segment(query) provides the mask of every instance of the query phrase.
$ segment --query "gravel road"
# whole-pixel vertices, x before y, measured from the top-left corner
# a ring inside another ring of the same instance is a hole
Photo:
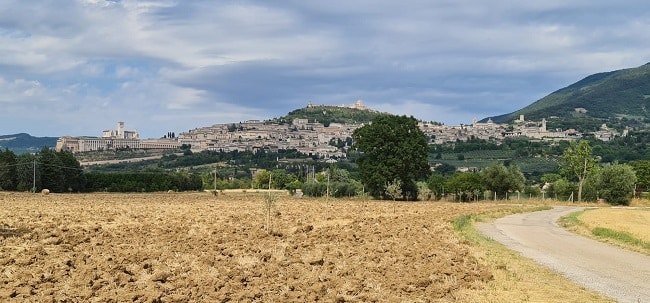
[[[650,302],[650,257],[622,249],[577,235],[567,231],[555,222],[564,215],[583,209],[576,207],[556,207],[551,210],[513,215],[498,219],[492,223],[477,223],[476,227],[484,235],[531,259],[560,273],[581,285],[610,297],[619,302]]]

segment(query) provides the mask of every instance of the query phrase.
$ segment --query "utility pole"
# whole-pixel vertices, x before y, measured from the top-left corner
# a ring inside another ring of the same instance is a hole
[[[33,162],[33,184],[32,193],[35,193],[36,189],[35,181],[36,179],[36,159],[34,159]]]

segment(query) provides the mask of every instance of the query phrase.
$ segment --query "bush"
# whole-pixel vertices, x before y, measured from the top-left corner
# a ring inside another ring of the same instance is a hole
[[[525,197],[533,197],[533,198],[542,196],[541,195],[541,189],[539,186],[533,185],[532,186],[528,186],[524,187],[523,193]]]
[[[329,182],[329,195],[332,197],[350,197],[355,196],[361,191],[362,187],[359,183],[355,181],[349,182]],[[302,190],[303,194],[308,196],[315,197],[321,197],[326,195],[328,188],[328,184],[324,182],[311,182],[302,184]]]
[[[603,167],[600,171],[598,179],[600,197],[606,199],[607,202],[614,205],[629,205],[634,193],[634,186],[637,179],[634,171],[629,165],[611,165]]]
[[[559,200],[563,200],[565,201],[570,199],[573,194],[574,200],[578,199],[577,198],[578,187],[576,183],[570,182],[565,179],[560,179],[553,183],[550,191],[548,195]]]

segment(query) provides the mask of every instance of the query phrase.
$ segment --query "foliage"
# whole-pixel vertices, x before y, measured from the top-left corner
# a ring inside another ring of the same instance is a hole
[[[355,181],[349,182],[329,182],[329,188],[330,196],[339,198],[340,197],[350,197],[355,196],[362,191],[362,186],[359,182]],[[302,185],[302,191],[304,195],[314,197],[321,197],[326,195],[328,190],[328,184],[324,182],[307,182]]]
[[[562,171],[567,178],[577,178],[578,182],[578,191],[577,200],[578,202],[582,201],[582,192],[585,179],[587,178],[591,170],[593,170],[597,165],[597,160],[592,155],[592,150],[587,140],[581,140],[578,142],[572,142],[565,150],[562,157],[563,161]]]
[[[481,175],[476,173],[462,172],[458,172],[453,175],[446,181],[445,185],[447,193],[454,194],[459,201],[465,202],[477,199],[481,196],[484,189]]]
[[[557,120],[570,119],[583,119],[582,123],[576,123],[572,125],[586,125],[587,119],[598,125],[603,124],[602,119],[613,121],[619,120],[622,115],[637,116],[648,119],[649,115],[645,107],[647,93],[650,89],[650,65],[647,64],[639,67],[591,75],[569,86],[555,92],[522,109],[509,114],[491,118],[496,122],[509,122],[517,118],[520,114],[524,114],[529,119],[540,119],[555,116],[560,118]],[[580,115],[576,113],[575,108],[586,108],[588,113]],[[551,119],[549,125],[555,120]]]
[[[362,179],[372,197],[378,198],[384,196],[386,184],[391,181],[396,180],[400,181],[403,199],[416,200],[418,192],[416,181],[426,178],[430,172],[427,156],[428,147],[426,137],[419,128],[417,122],[413,117],[399,116],[378,116],[369,124],[355,130],[353,137],[355,142],[354,147],[360,150],[363,154],[357,161]]]
[[[445,179],[443,175],[439,173],[435,173],[431,175],[427,181],[427,185],[430,191],[432,192],[436,199],[440,199],[443,196],[444,192],[445,183]]]
[[[618,164],[605,166],[599,170],[598,179],[597,177],[598,183],[599,195],[609,203],[615,205],[629,205],[634,193],[634,186],[636,182],[636,176],[631,166],[627,165]]]
[[[538,186],[533,186],[525,186],[523,192],[526,197],[535,198],[540,197],[541,195],[541,188]]]
[[[82,191],[85,187],[86,183],[86,178],[82,168],[80,164],[76,159],[72,153],[68,151],[62,151],[57,153],[57,155],[60,160],[62,166],[61,171],[63,178],[64,186],[66,191],[71,192],[78,192]]]
[[[629,164],[633,169],[635,173],[638,185],[642,190],[648,191],[650,188],[650,160],[644,160],[631,162]]]
[[[650,243],[643,240],[630,233],[623,231],[619,231],[607,228],[601,227],[597,227],[592,230],[592,234],[597,237],[612,239],[618,242],[650,250]]]
[[[396,179],[386,185],[385,190],[384,196],[393,200],[394,201],[398,198],[402,197],[402,186],[401,181]]]
[[[418,190],[418,199],[421,200],[428,201],[433,199],[436,198],[436,197],[432,191],[428,188],[428,183],[423,181],[419,181],[421,182],[417,182]]]
[[[253,187],[257,189],[269,189],[271,176],[271,172],[263,169],[259,171],[254,175],[252,183]]]
[[[286,123],[292,123],[294,119],[308,119],[309,122],[318,122],[330,124],[331,123],[359,124],[363,123],[367,123],[371,121],[376,117],[384,114],[373,111],[339,107],[333,106],[314,106],[295,110],[290,112],[285,116],[277,120]]]
[[[55,152],[48,148],[43,148],[39,153],[39,162],[41,173],[41,180],[43,188],[47,188],[52,192],[63,192],[65,189],[64,178],[62,172],[63,163],[59,157],[58,159],[56,152]]]
[[[565,179],[561,179],[554,182],[548,192],[548,196],[560,200],[568,201],[577,191],[577,184],[569,181]]]
[[[17,168],[16,170],[17,162],[17,156],[11,151],[6,148],[4,152],[0,152],[0,190],[16,190],[18,184],[17,179]]]
[[[481,173],[481,175],[484,187],[489,190],[495,192],[502,197],[507,195],[508,192],[522,191],[525,183],[525,178],[519,169],[515,166],[506,167],[500,164],[485,168]]]
[[[290,182],[286,185],[286,189],[288,190],[291,195],[294,195],[299,188],[300,190],[303,186],[303,184],[299,179],[298,181],[297,179]]]
[[[136,173],[89,173],[86,175],[87,179],[86,191],[93,192],[107,191],[110,192],[150,192],[174,190],[175,191],[182,191],[201,190],[203,184],[200,176],[194,174],[180,173],[148,172],[140,172]]]

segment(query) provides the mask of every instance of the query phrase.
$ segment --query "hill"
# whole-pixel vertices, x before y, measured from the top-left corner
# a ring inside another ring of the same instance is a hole
[[[526,120],[538,120],[545,118],[557,117],[566,121],[576,121],[580,120],[584,122],[596,120],[600,123],[625,119],[633,123],[650,122],[650,112],[647,105],[650,101],[650,63],[639,67],[595,74],[587,77],[571,85],[556,91],[524,108],[511,113],[491,118],[496,123],[510,123],[521,115],[525,115]]]
[[[35,137],[25,133],[18,133],[20,134],[6,135],[0,135],[0,150],[8,149],[14,152],[19,154],[23,153],[36,152],[43,147],[52,147],[50,148],[56,147],[57,137]]]
[[[321,105],[322,106],[310,106],[289,112],[286,116],[279,118],[280,121],[284,121],[290,123],[295,119],[308,119],[310,123],[317,121],[327,126],[330,123],[341,123],[350,124],[367,123],[377,116],[386,114],[374,110],[345,107]]]

